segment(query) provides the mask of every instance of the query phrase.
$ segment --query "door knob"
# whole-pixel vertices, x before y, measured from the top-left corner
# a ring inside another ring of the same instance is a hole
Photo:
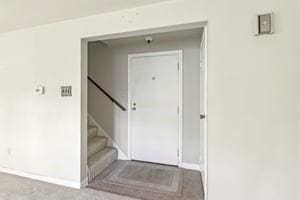
[[[132,103],[132,110],[135,111],[136,109],[136,103]]]

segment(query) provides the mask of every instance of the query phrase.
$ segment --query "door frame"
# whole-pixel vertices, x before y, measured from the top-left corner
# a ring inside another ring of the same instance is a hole
[[[208,118],[209,113],[208,106],[209,101],[208,94],[209,90],[208,86],[209,62],[208,58],[209,56],[209,33],[208,29],[209,29],[208,21],[204,20],[205,21],[196,21],[191,23],[187,23],[171,24],[159,27],[149,27],[138,29],[130,30],[123,32],[115,32],[98,34],[86,35],[81,37],[81,88],[80,86],[81,94],[81,120],[80,118],[81,124],[81,176],[87,181],[87,172],[88,168],[87,161],[87,118],[88,114],[87,103],[87,89],[88,81],[87,77],[88,65],[87,60],[88,52],[87,50],[88,42],[103,40],[114,39],[127,37],[142,36],[152,34],[162,33],[175,31],[192,29],[199,28],[204,28],[205,40],[205,48],[206,56],[205,54],[206,61],[204,66],[206,71],[206,81],[205,79],[206,96],[204,97],[206,102],[205,108],[207,117],[205,121],[206,127],[204,134],[204,149],[205,153],[204,158],[204,168],[202,174],[202,176],[204,172],[204,199],[207,200],[208,198],[208,177],[210,176],[208,168],[209,148],[208,150],[209,142]],[[86,186],[84,180],[81,186],[82,187]],[[128,153],[128,158],[130,158],[130,151],[126,153]]]
[[[200,120],[204,120],[203,124],[203,128],[202,130],[200,125],[200,156],[202,151],[203,151],[203,157],[200,157],[200,161],[204,164],[203,165],[201,170],[204,193],[204,199],[207,200],[208,198],[208,144],[208,26],[204,26],[204,27],[201,44],[200,45],[200,74],[199,72],[200,79],[200,115],[204,115],[205,117],[204,119],[200,119]],[[203,144],[203,148],[202,149],[201,144]],[[204,72],[204,76],[200,76],[203,74]],[[203,84],[203,87],[201,87],[201,84]],[[202,111],[201,107],[204,107]],[[201,124],[201,121],[198,122]],[[201,131],[203,131],[202,135]]]
[[[177,166],[181,167],[182,165],[182,133],[183,119],[182,121],[183,112],[182,114],[183,108],[183,98],[183,64],[183,50],[174,50],[170,51],[166,51],[150,52],[146,53],[130,54],[128,56],[128,107],[127,105],[128,111],[128,157],[130,161],[132,158],[132,129],[131,125],[132,121],[131,114],[132,110],[131,109],[131,88],[132,90],[131,83],[131,69],[132,67],[131,62],[132,58],[148,57],[161,56],[174,55],[178,55],[178,102],[179,106],[178,117],[178,135],[177,152],[178,150]]]

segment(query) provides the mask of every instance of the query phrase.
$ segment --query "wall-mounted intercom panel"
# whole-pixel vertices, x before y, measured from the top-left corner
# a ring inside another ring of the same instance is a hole
[[[272,12],[268,13],[258,14],[255,16],[255,36],[257,36],[267,34],[273,34],[274,32],[274,17]]]

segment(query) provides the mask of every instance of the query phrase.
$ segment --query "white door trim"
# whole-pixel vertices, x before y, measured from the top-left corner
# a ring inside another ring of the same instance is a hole
[[[208,198],[208,145],[208,26],[205,26],[204,29],[201,43],[200,48],[200,97],[201,99],[200,104],[203,103],[203,110],[201,110],[201,105],[200,108],[200,114],[204,114],[205,116],[204,121],[204,125],[203,130],[199,129],[201,130],[199,131],[204,131],[203,136],[204,137],[199,139],[205,141],[203,141],[204,147],[200,151],[204,150],[203,154],[205,155],[202,158],[201,162],[203,162],[202,177],[203,184],[204,190],[204,199],[207,200]],[[201,77],[201,72],[203,73],[204,71],[204,80],[201,80],[202,76]],[[201,84],[201,83],[205,85],[202,89]]]
[[[132,151],[131,144],[132,146],[131,138],[132,140],[131,125],[131,58],[146,57],[159,56],[174,55],[178,55],[179,69],[178,68],[179,73],[178,86],[178,91],[179,112],[179,116],[178,114],[179,119],[178,144],[178,166],[181,167],[182,165],[182,93],[182,88],[183,62],[183,51],[181,50],[176,50],[172,51],[167,51],[155,52],[136,54],[132,54],[128,55],[128,156],[130,160],[132,156]]]

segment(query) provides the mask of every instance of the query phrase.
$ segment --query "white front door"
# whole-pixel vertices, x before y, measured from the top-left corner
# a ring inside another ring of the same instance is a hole
[[[157,53],[141,55],[130,56],[129,60],[130,72],[129,78],[130,76],[131,110],[131,159],[135,160],[173,165],[178,165],[179,125],[179,53],[167,54],[162,52],[162,54]]]

